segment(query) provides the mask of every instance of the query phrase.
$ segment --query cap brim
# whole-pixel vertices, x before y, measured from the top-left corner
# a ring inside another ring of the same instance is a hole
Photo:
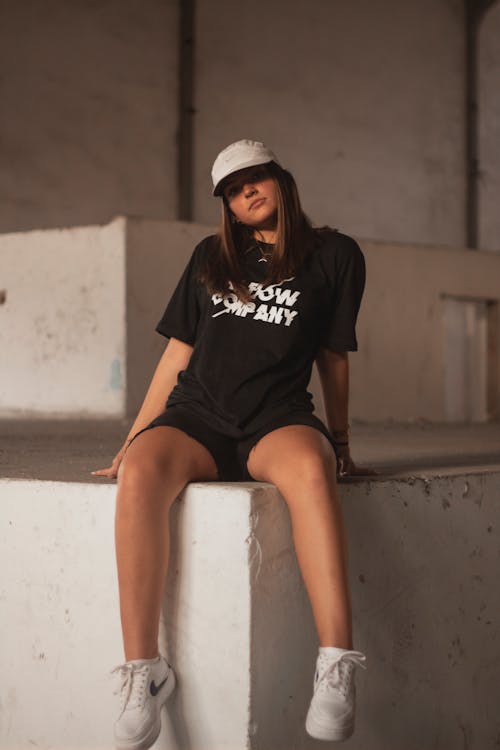
[[[239,164],[237,169],[231,171],[224,175],[218,182],[213,189],[212,195],[216,197],[220,196],[222,193],[222,187],[224,182],[229,176],[245,169],[249,167],[264,164],[270,163],[272,161],[276,161],[272,157],[264,160],[261,158],[254,158],[242,164]]]

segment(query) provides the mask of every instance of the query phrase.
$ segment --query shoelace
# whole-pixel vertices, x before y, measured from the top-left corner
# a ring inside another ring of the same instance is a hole
[[[350,650],[345,652],[337,659],[326,666],[315,683],[315,691],[321,686],[329,686],[340,691],[343,696],[346,696],[350,686],[354,666],[357,665],[366,670],[366,666],[362,663],[367,660],[365,655],[358,651]]]
[[[113,691],[116,694],[121,694],[121,706],[120,711],[123,712],[128,704],[141,706],[144,702],[146,681],[148,666],[141,666],[130,664],[123,664],[117,666],[111,670],[110,675],[119,672],[121,678],[121,683],[117,689]]]

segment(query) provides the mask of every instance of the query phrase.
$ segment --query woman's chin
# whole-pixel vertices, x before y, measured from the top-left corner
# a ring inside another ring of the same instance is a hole
[[[269,230],[274,231],[277,227],[277,218],[275,213],[272,213],[267,216],[261,217],[248,217],[247,225],[253,229],[258,230]]]

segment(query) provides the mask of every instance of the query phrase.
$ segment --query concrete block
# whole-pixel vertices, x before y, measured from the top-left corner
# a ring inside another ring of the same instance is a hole
[[[171,552],[160,631],[160,648],[171,658],[180,682],[169,712],[164,714],[163,729],[156,747],[244,750],[251,736],[261,737],[271,712],[272,737],[298,732],[312,678],[315,647],[314,627],[296,563],[286,505],[273,486],[257,483],[193,483],[176,499],[171,514]],[[4,575],[1,597],[8,626],[0,643],[0,661],[2,668],[0,746],[6,750],[100,748],[112,747],[112,726],[119,705],[111,690],[116,684],[107,672],[123,660],[114,554],[114,486],[73,483],[2,481],[1,544]],[[263,693],[258,701],[253,697],[256,691]]]
[[[123,417],[137,412],[167,341],[154,330],[196,242],[213,230],[204,226],[181,222],[166,222],[119,217],[106,225],[12,233],[0,236],[0,272],[3,303],[0,307],[0,349],[8,354],[8,367],[3,367],[0,376],[0,417]]]
[[[358,671],[358,712],[356,733],[349,743],[352,750],[414,750],[468,746],[469,750],[492,748],[500,732],[496,700],[497,665],[500,655],[497,633],[499,603],[493,595],[498,567],[500,515],[497,502],[500,486],[499,469],[475,468],[426,476],[342,482],[340,490],[350,542],[349,564],[353,598],[355,647],[367,653],[367,671]],[[190,483],[172,506],[170,563],[160,626],[160,649],[171,659],[179,678],[178,689],[163,716],[163,731],[154,748],[161,750],[312,750],[319,745],[305,734],[304,721],[309,703],[318,644],[310,607],[296,560],[287,505],[274,486],[263,483],[206,483]],[[118,709],[109,670],[123,661],[114,552],[114,485],[3,479],[0,483],[1,612],[3,627],[0,642],[0,747],[4,750],[84,750],[112,748],[112,725]]]

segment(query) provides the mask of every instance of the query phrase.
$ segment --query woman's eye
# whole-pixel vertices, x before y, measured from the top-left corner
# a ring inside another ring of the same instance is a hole
[[[251,183],[258,182],[263,180],[267,178],[267,173],[265,169],[259,168],[249,174],[247,181]],[[228,187],[225,192],[227,199],[231,199],[238,195],[242,189],[242,185],[233,185],[235,186]]]

